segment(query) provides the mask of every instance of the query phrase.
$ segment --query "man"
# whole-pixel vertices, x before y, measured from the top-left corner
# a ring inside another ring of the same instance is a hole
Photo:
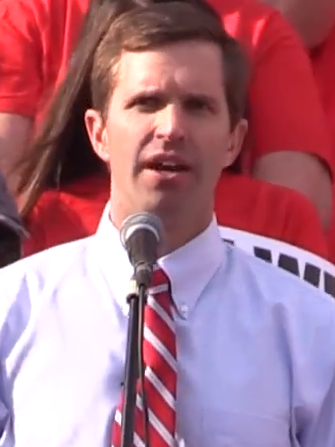
[[[248,157],[250,173],[261,180],[289,187],[309,198],[318,211],[324,229],[328,226],[331,216],[330,146],[323,115],[316,92],[310,67],[298,40],[288,25],[276,11],[254,0],[209,0],[209,4],[215,8],[227,30],[244,45],[251,60],[253,72],[249,89],[250,144]],[[0,0],[0,137],[3,141],[0,157],[0,166],[8,175],[10,190],[17,194],[17,182],[20,177],[20,171],[11,172],[15,162],[30,155],[26,150],[34,121],[40,121],[44,107],[55,87],[63,77],[75,46],[89,5],[112,9],[121,0]]]
[[[127,296],[133,271],[120,239],[119,230],[125,218],[135,213],[146,211],[156,214],[163,222],[164,238],[145,313],[144,345],[145,375],[144,382],[150,418],[148,429],[153,447],[171,447],[176,436],[185,446],[268,446],[333,447],[335,440],[335,352],[328,346],[335,337],[335,305],[332,300],[296,278],[223,243],[213,213],[215,187],[223,168],[233,163],[246,130],[243,114],[246,83],[239,46],[221,30],[220,21],[187,4],[170,2],[132,9],[118,18],[98,44],[90,77],[93,106],[84,116],[93,149],[111,169],[111,196],[96,234],[90,238],[57,247],[28,258],[0,272],[1,340],[1,415],[4,447],[47,446],[120,446],[120,429],[128,314]],[[142,399],[137,395],[134,446],[144,446]]]
[[[21,239],[23,235],[26,235],[14,201],[9,194],[5,180],[0,172],[0,268],[5,266],[20,259],[21,255]]]

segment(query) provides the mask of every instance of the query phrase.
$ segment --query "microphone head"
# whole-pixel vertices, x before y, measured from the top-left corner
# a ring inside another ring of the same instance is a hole
[[[146,288],[150,286],[153,270],[158,258],[159,247],[162,241],[163,227],[161,221],[158,217],[150,213],[145,212],[129,216],[123,223],[121,227],[120,234],[121,241],[128,254],[129,259],[134,268],[134,277],[138,286],[142,285]]]
[[[150,232],[154,235],[156,239],[158,244],[160,244],[162,240],[163,230],[163,226],[161,220],[155,215],[151,213],[147,212],[144,212],[132,215],[131,215],[123,221],[120,232],[120,237],[123,245],[127,250],[128,243],[132,235],[136,232],[140,230],[146,230]]]

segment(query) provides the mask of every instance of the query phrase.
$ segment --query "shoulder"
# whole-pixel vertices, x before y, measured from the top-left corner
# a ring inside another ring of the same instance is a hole
[[[14,301],[17,299],[25,300],[27,298],[37,300],[41,298],[45,299],[61,286],[62,282],[65,278],[76,278],[80,276],[80,272],[84,270],[86,266],[87,252],[91,245],[92,238],[87,238],[58,246],[38,253],[21,260],[0,270],[0,286],[1,294],[0,307],[4,300],[3,297],[7,297],[8,301]]]
[[[90,296],[94,296],[98,293],[96,289],[95,282],[90,279],[95,275],[100,277],[95,265],[88,253],[91,247],[92,237],[82,240],[55,247],[26,258],[0,270],[0,347],[20,338],[25,330],[34,331],[41,321],[54,318],[64,309],[70,309],[79,298],[83,299]]]
[[[332,321],[335,330],[335,299],[301,278],[300,275],[293,274],[277,266],[263,260],[253,256],[236,247],[228,246],[228,264],[232,275],[236,278],[242,278],[245,283],[249,285],[254,292],[253,296],[261,301],[270,308],[276,307],[295,314],[298,319],[303,319],[304,315],[317,320],[319,318],[324,321]]]
[[[94,247],[93,237],[55,247],[19,261],[5,268],[0,271],[0,348],[2,361],[10,356],[14,359],[20,357],[26,346],[32,347],[38,334],[45,334],[49,337],[58,337],[63,328],[63,322],[73,319],[77,322],[78,311],[84,313],[88,319],[91,314],[86,312],[99,296],[105,294],[105,282],[101,280],[101,273],[97,261],[99,254]],[[41,341],[44,336],[36,341]]]
[[[228,253],[229,274],[234,280],[236,285],[232,289],[233,297],[238,303],[239,316],[248,322],[248,327],[258,328],[260,334],[265,334],[274,341],[272,348],[276,351],[276,355],[283,356],[285,365],[290,372],[291,382],[295,389],[298,396],[301,392],[306,407],[315,408],[315,394],[311,401],[310,389],[317,393],[319,401],[325,396],[334,377],[335,365],[335,355],[331,347],[335,341],[335,300],[311,285],[293,275],[256,258],[251,257],[237,249],[229,248]]]

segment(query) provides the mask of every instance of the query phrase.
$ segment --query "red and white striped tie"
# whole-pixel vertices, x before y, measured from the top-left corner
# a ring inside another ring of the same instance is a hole
[[[175,447],[175,441],[176,409],[175,411],[177,373],[175,327],[172,312],[172,300],[169,279],[162,269],[158,269],[154,272],[152,285],[145,310],[143,353],[145,365],[145,388],[147,403],[149,411],[149,434],[152,447]],[[140,393],[140,387],[138,381],[136,401],[134,447],[144,447],[144,414],[142,410],[142,399]],[[121,402],[116,411],[112,434],[112,447],[121,447],[121,427],[123,396]]]

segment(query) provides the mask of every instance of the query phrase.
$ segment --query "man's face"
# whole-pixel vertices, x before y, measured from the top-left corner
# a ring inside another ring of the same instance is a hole
[[[215,187],[223,168],[231,164],[238,154],[240,142],[239,137],[231,136],[230,123],[224,87],[224,75],[220,50],[214,44],[194,42],[172,44],[153,51],[137,53],[125,53],[120,60],[116,85],[109,105],[106,122],[102,126],[102,132],[93,132],[94,125],[87,124],[93,146],[101,158],[110,165],[112,180],[112,209],[121,208],[123,216],[142,211],[152,211],[163,219],[172,218],[175,213],[185,213],[190,220],[198,213],[212,213]]]

